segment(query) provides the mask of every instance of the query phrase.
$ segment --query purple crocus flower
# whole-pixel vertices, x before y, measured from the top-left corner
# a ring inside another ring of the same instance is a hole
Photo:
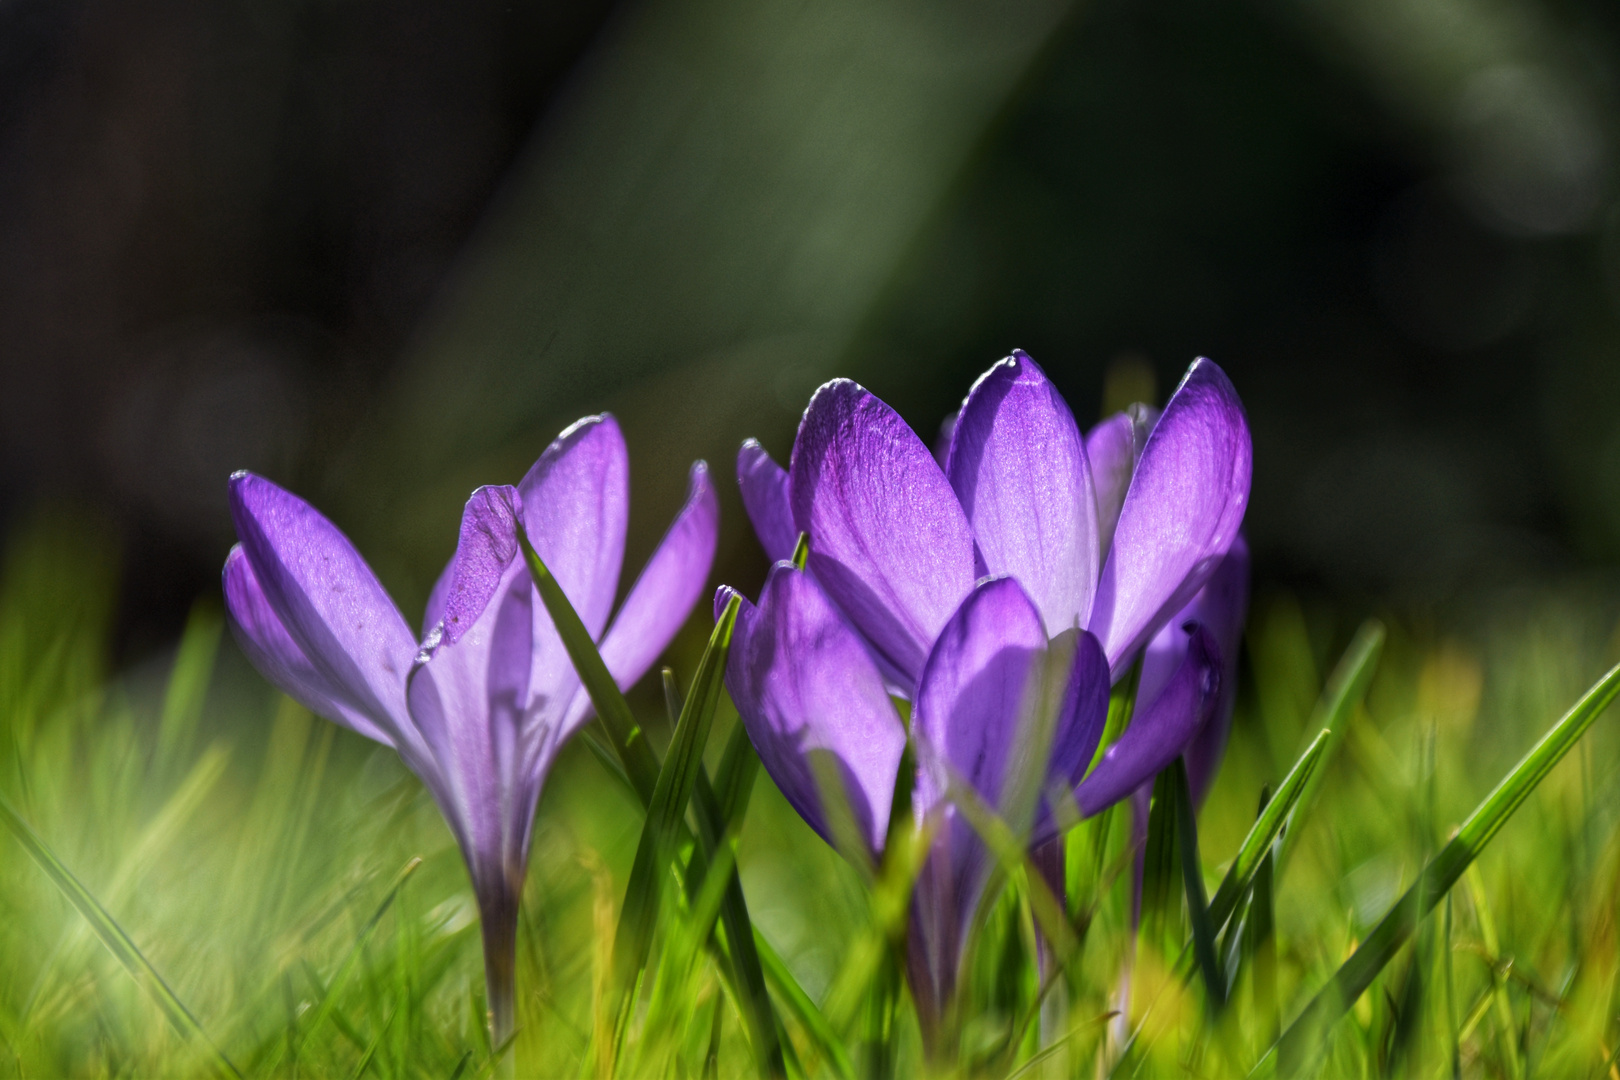
[[[705,585],[717,541],[718,503],[703,462],[692,466],[687,501],[609,626],[622,560],[628,512],[628,458],[622,435],[611,415],[583,419],[560,434],[516,487],[482,487],[467,501],[455,554],[431,592],[420,643],[367,564],[337,528],[307,503],[265,479],[243,472],[230,479],[231,506],[240,542],[225,561],[224,588],[233,631],[249,659],[272,683],[313,711],[396,750],[436,800],[461,849],[479,902],[493,1030],[498,1041],[512,1032],[516,925],[534,812],[546,774],[564,741],[590,716],[591,706],[519,553],[516,530],[522,527],[578,611],[618,684],[625,688],[645,673],[684,621]]]
[[[1194,362],[1162,412],[1141,405],[1102,422],[1083,439],[1067,405],[1032,358],[1018,350],[977,379],[950,430],[943,467],[893,409],[851,380],[834,380],[817,390],[802,420],[788,470],[784,470],[752,439],[739,452],[738,476],[745,507],[769,558],[787,559],[800,531],[811,537],[809,569],[875,654],[885,673],[901,692],[914,685],[931,644],[976,580],[989,574],[1010,574],[1023,584],[1053,635],[1076,626],[1088,629],[1102,642],[1114,680],[1122,676],[1143,646],[1197,593],[1234,540],[1247,505],[1252,457],[1248,427],[1237,394],[1221,369],[1204,358]]]
[[[811,536],[808,568],[776,563],[757,607],[742,608],[727,681],[761,759],[789,800],[813,827],[831,840],[813,762],[818,753],[836,763],[848,804],[870,854],[881,852],[905,730],[888,692],[910,697],[919,769],[912,805],[919,821],[935,817],[940,829],[915,897],[908,971],[925,1027],[935,1024],[954,990],[962,934],[988,869],[983,849],[950,804],[951,777],[966,781],[1003,814],[1036,802],[1003,789],[1035,753],[1049,755],[1039,783],[1066,782],[1088,816],[1128,795],[1177,756],[1214,713],[1220,693],[1220,650],[1209,630],[1175,626],[1179,659],[1150,704],[1084,780],[1105,719],[1109,684],[1201,589],[1235,538],[1248,495],[1251,446],[1241,407],[1225,375],[1208,360],[1195,363],[1160,417],[1140,411],[1082,438],[1066,405],[1033,361],[1020,352],[997,364],[974,385],[949,432],[943,466],[889,407],[854,383],[840,379],[819,389],[806,412],[786,472],[754,442],[745,443],[737,467],[746,508],[769,555],[783,560],[801,531]],[[1069,671],[1046,748],[1029,740],[1032,674],[1058,650]],[[1023,825],[1033,846],[1056,835],[1045,807]]]

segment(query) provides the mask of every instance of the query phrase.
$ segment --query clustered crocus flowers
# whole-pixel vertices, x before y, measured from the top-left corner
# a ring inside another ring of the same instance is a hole
[[[741,602],[725,680],[759,758],[791,804],[828,841],[876,860],[890,841],[896,805],[931,842],[913,897],[906,973],[930,1045],[954,996],[964,937],[992,863],[961,804],[982,799],[1038,853],[1058,840],[1057,789],[1089,816],[1139,791],[1182,754],[1200,796],[1220,758],[1231,713],[1233,664],[1247,595],[1247,553],[1238,531],[1248,499],[1252,448],[1241,404],[1223,371],[1199,359],[1161,411],[1137,405],[1084,432],[1035,361],[1016,351],[973,384],[936,457],[890,407],[854,382],[835,379],[811,397],[785,471],[750,439],[737,460],[743,503],[773,566],[756,605]],[[621,689],[644,674],[687,617],[704,586],[715,551],[719,507],[702,462],[693,467],[687,501],[610,625],[627,521],[627,451],[615,421],[600,415],[564,430],[517,486],[480,487],[465,505],[456,552],[431,592],[419,640],[353,545],[310,504],[252,473],[231,477],[231,505],[239,540],[223,568],[228,613],[243,651],[270,681],[317,713],[396,750],[437,802],[462,851],[480,908],[494,1036],[512,1033],[517,910],[539,791],[563,743],[590,715],[591,703],[532,581],[518,541],[520,529],[563,588]],[[1098,757],[1112,686],[1140,663],[1138,706],[1124,734]],[[904,791],[899,769],[908,743],[915,751],[915,781]],[[802,535],[809,545],[803,569],[790,559]]]
[[[748,732],[772,778],[807,822],[831,840],[825,784],[830,761],[871,856],[884,849],[901,754],[910,736],[919,762],[910,810],[938,831],[915,892],[907,968],[926,1039],[954,993],[963,934],[988,871],[985,848],[952,804],[952,784],[970,784],[978,796],[1025,828],[1032,847],[1055,836],[1053,807],[1030,813],[1031,785],[1011,782],[1038,768],[1036,793],[1063,784],[1088,816],[1132,794],[1201,737],[1223,706],[1222,667],[1235,656],[1234,593],[1246,579],[1239,531],[1249,492],[1252,445],[1240,401],[1223,371],[1207,360],[1196,361],[1161,413],[1141,407],[1105,420],[1083,437],[1066,404],[1034,361],[1017,351],[975,382],[952,426],[941,463],[890,407],[851,380],[830,381],[815,393],[803,417],[786,471],[751,441],[739,453],[738,472],[746,509],[774,565],[757,604],[742,606],[726,680]],[[1088,773],[1105,721],[1110,684],[1124,676],[1151,641],[1136,719]],[[1033,688],[1056,652],[1067,675],[1047,724],[1031,723]],[[809,541],[805,570],[785,560],[802,532]],[[912,701],[909,734],[890,693]]]
[[[592,708],[520,554],[516,530],[522,528],[575,607],[618,685],[626,687],[644,674],[684,622],[705,587],[717,540],[718,503],[703,463],[693,465],[685,504],[609,626],[622,560],[628,513],[628,456],[622,435],[611,415],[583,419],[559,435],[516,487],[482,487],[467,501],[455,554],[430,594],[420,641],[353,545],[332,523],[303,500],[261,477],[241,472],[230,478],[230,501],[239,541],[224,566],[224,589],[232,628],[247,657],[275,686],[320,715],[395,749],[435,799],[462,851],[479,904],[493,1034],[501,1042],[513,1029],[516,924],[534,814],[543,782],[562,744],[589,716]]]

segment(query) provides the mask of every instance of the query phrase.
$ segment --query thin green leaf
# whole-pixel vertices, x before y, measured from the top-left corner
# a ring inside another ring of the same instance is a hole
[[[383,1025],[372,1040],[366,1047],[354,1070],[350,1074],[352,1080],[360,1080],[369,1067],[372,1060],[383,1039],[392,1026],[399,1010],[397,1005],[390,1012]]]
[[[684,816],[702,765],[702,754],[719,698],[723,674],[740,601],[734,596],[715,625],[694,681],[693,692],[685,702],[662,768],[659,772],[641,834],[614,939],[613,964],[618,1023],[621,1029],[634,985],[647,961],[660,903],[661,888],[684,827]]]
[[[57,857],[44,841],[1,795],[0,817],[33,859],[86,920],[106,947],[152,999],[180,1034],[203,1050],[215,1072],[240,1079],[240,1073],[131,939],[95,897]]]
[[[1172,922],[1179,910],[1179,902],[1176,898],[1175,879],[1179,872],[1179,860],[1175,846],[1174,790],[1166,770],[1155,778],[1149,811],[1143,861],[1139,933],[1139,940],[1154,950],[1164,950],[1168,944]]]
[[[1414,883],[1285,1031],[1274,1048],[1280,1075],[1298,1075],[1321,1045],[1329,1027],[1348,1010],[1413,934],[1420,920],[1451,887],[1524,801],[1620,693],[1620,668],[1619,664],[1602,677],[1544,736],[1473,812],[1443,849],[1426,865]]]
[[[844,1045],[816,1004],[800,986],[785,963],[756,928],[754,935],[757,952],[769,981],[803,1030],[816,1052],[826,1059],[841,1080],[854,1080],[854,1069]]]
[[[1105,753],[1121,736],[1132,718],[1139,688],[1142,669],[1142,660],[1139,654],[1126,677],[1112,686],[1104,730],[1100,738],[1092,759],[1087,768],[1087,773],[1094,769]]]
[[[754,943],[755,934],[735,865],[728,874],[720,908],[720,922],[724,930],[733,992],[738,997],[758,1063],[767,1076],[783,1076],[782,1050],[778,1036],[779,1025]],[[719,847],[739,835],[760,762],[741,721],[734,725],[721,761],[716,786],[711,785],[706,769],[699,765],[691,803],[698,823],[699,848],[692,861],[692,870],[707,872],[703,864],[716,858]],[[666,704],[677,721],[684,706],[672,673],[664,669]]]
[[[807,532],[800,532],[790,559],[793,566],[802,572],[806,567],[809,551],[809,538]]]
[[[559,584],[531,545],[524,529],[518,527],[516,534],[538,591],[569,656],[609,737],[633,789],[646,807],[651,805],[660,771],[659,764],[635,720],[629,705],[603,661],[594,641]]]
[[[521,529],[516,533],[538,592],[589,695],[622,769],[622,775],[648,811],[649,822],[662,768],[576,611]],[[752,938],[740,887],[734,880],[722,904],[722,923],[731,942],[744,942],[731,959],[735,975],[750,1006],[750,1027],[765,1066],[780,1072],[780,1054],[773,1052],[775,1023],[762,1024],[760,1014],[771,1009],[756,958],[750,958],[747,944]],[[710,787],[701,768],[701,745],[697,755],[700,795],[692,801],[700,826],[700,841],[707,833],[709,851],[725,830],[716,801],[701,794]],[[718,693],[725,667],[723,655],[711,671],[714,692]],[[745,774],[739,772],[730,785],[733,798],[748,786],[737,783]],[[675,820],[677,828],[684,829],[685,798]],[[735,614],[733,610],[726,625],[727,648]],[[655,917],[655,909],[637,913],[638,920]],[[612,771],[612,765],[597,745],[591,745]],[[714,705],[710,703],[705,724],[712,720]],[[699,687],[704,677],[700,668]]]
[[[1243,962],[1250,972],[1251,1012],[1264,1040],[1274,1040],[1277,1028],[1276,983],[1276,953],[1274,899],[1274,851],[1269,847],[1254,873],[1241,944]]]
[[[1309,787],[1311,778],[1316,775],[1331,745],[1331,732],[1323,729],[1307,747],[1255,821],[1210,903],[1210,921],[1217,930],[1226,924],[1244,893],[1249,887],[1262,860],[1268,856],[1283,826]]]
[[[1032,915],[1060,963],[1065,963],[1079,943],[1077,935],[1065,916],[1063,906],[1053,894],[1044,877],[1033,863],[1023,840],[983,799],[970,783],[953,772],[948,794],[993,855],[1003,871],[1020,885],[1029,901]]]
[[[1354,711],[1364,698],[1374,675],[1386,638],[1386,629],[1379,620],[1369,619],[1362,623],[1328,680],[1313,712],[1307,731],[1328,731],[1328,738],[1320,762],[1297,799],[1297,818],[1302,821],[1313,805],[1321,785],[1347,734]],[[1278,858],[1279,867],[1285,862],[1301,830],[1296,827],[1289,830]]]
[[[1225,981],[1216,951],[1215,934],[1205,896],[1193,805],[1184,760],[1178,755],[1167,769],[1174,793],[1175,821],[1177,832],[1176,844],[1181,856],[1181,869],[1192,932],[1194,954],[1204,978],[1206,990],[1213,1008],[1219,1010],[1225,1005]]]

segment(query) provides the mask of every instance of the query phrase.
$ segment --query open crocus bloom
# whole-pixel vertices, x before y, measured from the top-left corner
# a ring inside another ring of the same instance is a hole
[[[534,811],[545,776],[565,739],[590,716],[590,705],[519,553],[516,530],[522,527],[580,614],[621,688],[642,676],[678,630],[703,590],[716,546],[718,502],[701,461],[692,467],[688,499],[609,627],[621,565],[628,513],[628,457],[617,423],[606,415],[581,420],[557,437],[517,487],[481,487],[466,504],[457,549],[430,596],[420,644],[364,559],[334,525],[302,499],[257,476],[240,472],[230,479],[231,506],[240,542],[225,561],[224,587],[232,628],[246,655],[271,682],[313,711],[396,750],[436,800],[463,853],[480,907],[493,1025],[498,1039],[511,1032],[516,924]]]
[[[918,757],[911,807],[915,820],[937,831],[915,894],[908,973],[924,1024],[934,1024],[954,991],[961,943],[989,870],[985,847],[953,803],[955,786],[965,784],[1037,845],[1057,835],[1054,817],[1043,796],[1053,783],[1071,787],[1083,811],[1091,814],[1125,796],[1168,764],[1210,716],[1219,697],[1219,660],[1210,634],[1194,626],[1179,663],[1153,703],[1086,776],[1107,716],[1109,665],[1095,636],[1074,629],[1051,640],[1036,605],[1015,578],[1000,575],[977,582],[939,633],[914,687],[911,729]],[[726,680],[751,740],[780,790],[811,827],[836,846],[842,841],[831,813],[845,813],[856,841],[874,861],[883,854],[907,732],[876,659],[811,575],[784,561],[773,566],[757,606],[742,601]],[[722,588],[715,603],[722,608],[731,591]]]
[[[810,540],[807,571],[777,562],[756,609],[743,606],[727,682],[765,767],[800,813],[831,840],[813,758],[835,761],[849,808],[872,855],[882,851],[898,762],[908,734],[888,693],[911,698],[918,769],[912,804],[920,822],[934,815],[940,828],[915,897],[910,977],[922,1016],[936,1018],[954,988],[961,938],[987,871],[983,847],[950,805],[951,777],[964,781],[1038,845],[1054,836],[1051,812],[1027,791],[1006,790],[1007,778],[1029,774],[1028,757],[1045,755],[1037,787],[1064,781],[1088,816],[1126,797],[1182,753],[1216,711],[1221,693],[1221,650],[1213,634],[1190,618],[1170,622],[1203,588],[1237,536],[1249,489],[1251,447],[1241,405],[1223,372],[1207,360],[1196,361],[1162,413],[1142,407],[1109,419],[1083,439],[1067,406],[1035,363],[1018,351],[977,380],[949,432],[942,464],[888,405],[848,379],[828,383],[813,395],[785,471],[754,442],[744,444],[737,467],[745,505],[768,555],[785,560],[802,531]],[[1087,776],[1106,714],[1108,688],[1154,638],[1164,638],[1153,697]],[[1070,674],[1049,726],[1029,724],[1032,672],[1050,669],[1054,654]]]
[[[801,423],[787,471],[750,440],[739,453],[738,472],[744,504],[770,558],[787,558],[800,531],[811,536],[809,568],[899,689],[914,684],[932,642],[977,579],[993,573],[1017,577],[1053,634],[1081,626],[1098,637],[1117,681],[1145,644],[1199,591],[1236,537],[1250,492],[1251,443],[1241,404],[1225,373],[1207,359],[1194,362],[1162,413],[1142,406],[1111,417],[1083,438],[1067,405],[1034,361],[1017,351],[981,376],[969,393],[951,431],[943,468],[896,412],[849,379],[829,382],[815,393]]]

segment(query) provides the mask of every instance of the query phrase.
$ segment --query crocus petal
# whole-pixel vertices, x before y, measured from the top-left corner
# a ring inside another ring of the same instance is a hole
[[[1085,437],[1085,446],[1096,497],[1099,557],[1106,560],[1129,484],[1142,450],[1160,414],[1160,409],[1137,402],[1126,409],[1105,419],[1092,428]]]
[[[1017,760],[1019,742],[1028,735],[1028,709],[1035,695],[1035,665],[1046,653],[1048,639],[1040,615],[1018,580],[1001,576],[978,583],[944,627],[929,656],[919,682],[913,716],[913,733],[917,737],[919,767],[914,799],[919,818],[946,800],[952,773],[969,782],[992,807],[998,807],[1010,759]]]
[[[1046,629],[1033,602],[1016,579],[1001,576],[978,583],[942,631],[926,663],[918,686],[912,726],[919,762],[913,803],[918,818],[941,814],[941,831],[917,884],[914,911],[920,931],[912,940],[923,952],[934,998],[943,1002],[951,996],[962,938],[984,883],[989,860],[983,841],[948,800],[952,782],[966,782],[1018,832],[1028,831],[1052,770],[1067,778],[1086,745],[1094,746],[1107,712],[1108,668],[1095,639],[1081,631],[1066,631],[1053,646],[1075,651],[1066,675],[1047,743],[1036,738],[1044,698],[1042,680],[1052,674]],[[1042,813],[1040,833],[1051,836],[1050,815]]]
[[[704,590],[716,548],[720,505],[704,462],[692,466],[686,502],[636,582],[603,639],[600,650],[604,662],[619,688],[626,689],[640,679],[672,640]],[[592,712],[589,695],[579,690],[559,733],[564,739]]]
[[[1236,536],[1247,503],[1253,450],[1241,403],[1225,374],[1211,361],[1200,359],[1192,365],[1149,437],[1131,481],[1098,588],[1090,628],[1102,641],[1116,679],[1128,667],[1137,650],[1201,588]]]
[[[771,562],[790,558],[797,544],[798,530],[794,523],[789,493],[787,472],[779,466],[755,439],[747,439],[739,450],[737,462],[738,484],[745,510],[763,549]]]
[[[981,375],[966,399],[954,431],[945,472],[965,512],[989,573],[1013,575],[1024,586],[1052,634],[1086,623],[1099,569],[1095,500],[1083,442],[1068,406],[1039,367],[1023,351],[1016,351]]]
[[[757,608],[742,601],[727,669],[727,684],[749,736],[768,773],[801,816],[830,843],[837,843],[828,826],[811,754],[827,753],[838,765],[853,821],[874,855],[882,850],[897,771],[906,736],[874,659],[811,577],[783,561],[772,567]]]
[[[1235,706],[1237,666],[1242,632],[1247,613],[1250,561],[1246,542],[1239,536],[1201,591],[1175,621],[1196,620],[1209,627],[1216,640],[1222,659],[1222,678],[1220,698],[1214,715],[1194,739],[1186,752],[1190,789],[1196,804],[1201,804],[1213,782],[1223,756]]]
[[[628,515],[628,454],[617,422],[608,414],[578,420],[552,442],[519,484],[529,538],[594,638],[599,638],[611,612],[621,568]]]
[[[812,398],[799,429],[789,470],[795,525],[810,535],[809,564],[827,594],[893,669],[913,684],[936,636],[971,587],[976,575],[972,533],[955,495],[927,448],[893,410],[853,381],[836,380],[821,387]]]
[[[450,563],[447,586],[439,597],[445,644],[454,644],[484,611],[518,555],[517,529],[522,527],[521,505],[516,489],[509,486],[486,486],[474,492],[464,510],[457,550]]]
[[[1021,751],[1030,738],[1040,670],[1047,648],[1047,635],[1037,610],[1016,579],[1001,576],[977,584],[942,630],[925,664],[917,689],[912,725],[918,765],[913,801],[918,820],[937,814],[939,833],[916,885],[914,912],[921,934],[913,939],[923,950],[935,1000],[950,1000],[960,956],[960,942],[985,877],[986,857],[983,843],[949,798],[953,782],[969,783],[991,808],[999,809],[1009,766],[1029,767]]]
[[[385,745],[393,745],[386,731],[354,706],[341,689],[330,682],[314,665],[290,636],[265,597],[241,546],[236,544],[229,553],[223,572],[223,588],[229,622],[238,644],[253,666],[279,689],[315,713]]]
[[[443,616],[445,606],[454,577],[455,560],[453,556],[436,580],[427,599],[424,611],[421,634],[424,638],[438,625]]]
[[[404,620],[365,561],[341,532],[307,502],[260,477],[241,471],[230,479],[230,505],[241,547],[267,605],[317,673],[352,713],[367,717],[410,760],[419,741],[405,718],[405,681],[416,652],[416,642]]]
[[[1126,730],[1074,792],[1082,812],[1089,817],[1124,798],[1152,778],[1182,752],[1215,711],[1220,696],[1220,654],[1212,635],[1200,625],[1192,624],[1184,631],[1192,636],[1182,663],[1158,697],[1135,715]]]
[[[1064,778],[1070,786],[1078,783],[1091,762],[1106,724],[1111,684],[1109,667],[1099,641],[1087,631],[1072,631],[1053,640],[1049,648],[1055,651],[1072,635],[1073,658],[1068,682],[1054,734],[1046,774],[1051,779]],[[1036,823],[1031,846],[1041,844],[1055,834],[1055,824],[1048,806]]]

